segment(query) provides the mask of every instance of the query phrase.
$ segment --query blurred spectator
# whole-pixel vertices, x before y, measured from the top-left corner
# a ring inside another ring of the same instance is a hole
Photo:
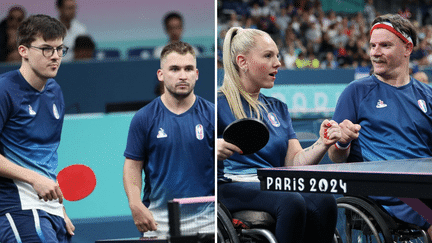
[[[424,41],[420,41],[419,45],[415,47],[411,55],[410,61],[414,61],[419,65],[427,65],[429,64],[428,59],[428,50],[430,50],[431,49],[426,40],[422,40]]]
[[[7,17],[1,21],[0,26],[0,62],[8,62],[21,61],[21,57],[18,52],[17,41],[16,39],[18,27],[25,17],[26,13],[24,7],[16,5],[9,9]]]
[[[337,55],[336,55],[338,63],[340,67],[349,67],[350,64],[352,64],[352,60],[348,55],[347,51],[345,48],[345,47],[342,42],[340,42],[337,51]]]
[[[338,63],[335,59],[333,52],[328,52],[327,51],[325,60],[321,63],[321,68],[326,69],[336,69],[338,67]]]
[[[280,11],[280,15],[276,18],[276,22],[277,26],[279,29],[282,37],[284,37],[285,30],[287,29],[290,22],[291,22],[291,18],[288,14],[286,8],[281,8]]]
[[[373,2],[373,0],[367,0],[365,4],[364,11],[365,17],[366,15],[366,20],[369,26],[371,24],[377,15]]]
[[[238,21],[238,17],[235,11],[233,11],[230,15],[230,19],[228,23],[228,28],[235,27],[241,27],[241,23]]]
[[[248,17],[245,19],[245,23],[243,27],[244,28],[258,29],[257,28],[257,26],[253,19],[254,18]]]
[[[235,5],[242,5],[250,15],[243,15],[243,28],[257,28],[269,33],[275,41],[281,51],[282,68],[291,68],[292,59],[295,58],[297,68],[308,68],[313,67],[312,62],[304,55],[313,53],[316,59],[322,62],[326,60],[328,51],[333,54],[333,60],[338,62],[338,68],[359,68],[369,70],[370,62],[369,50],[370,24],[379,13],[374,6],[379,6],[381,11],[386,11],[391,9],[383,9],[390,5],[392,9],[401,9],[401,14],[409,17],[418,30],[419,43],[425,40],[427,44],[418,46],[411,56],[420,65],[432,65],[432,25],[424,26],[425,19],[432,24],[432,0],[399,0],[400,7],[393,1],[382,4],[374,4],[374,0],[365,0],[364,10],[353,13],[343,12],[337,12],[330,10],[324,12],[320,0],[222,0],[222,6]],[[218,34],[228,27],[229,15],[225,14],[224,18],[217,18],[223,23],[218,24]],[[221,39],[218,35],[218,49],[221,48]],[[427,10],[419,9],[424,6]],[[237,8],[232,8],[238,13]],[[416,20],[414,14],[418,14]],[[303,57],[299,55],[301,51]]]
[[[94,57],[96,46],[94,42],[90,36],[78,36],[75,40],[74,46],[73,51],[74,49],[74,60],[86,60],[94,58]]]
[[[297,54],[296,56],[294,45],[289,45],[286,52],[284,48],[282,51],[281,57],[282,55],[282,66],[286,68],[287,69],[295,69],[296,65]]]
[[[291,46],[293,46],[296,54],[300,53],[301,52],[306,52],[306,49],[303,44],[297,37],[293,29],[292,28],[288,28],[286,31],[285,36],[285,45],[286,47]]]
[[[165,44],[160,46],[156,47],[154,51],[154,57],[156,58],[160,58],[160,55],[162,50],[167,44],[176,42],[181,41],[182,37],[184,24],[183,19],[183,17],[181,13],[174,11],[170,12],[169,12],[164,16],[163,21],[164,30],[168,37],[168,43]],[[198,57],[200,53],[196,47],[194,47],[194,51]]]
[[[87,29],[85,25],[79,22],[76,18],[77,5],[76,0],[57,0],[56,5],[57,5],[57,9],[59,13],[59,20],[66,26],[67,30],[67,34],[63,42],[64,45],[70,48],[72,48],[75,42],[75,40],[78,36],[87,34]],[[70,55],[67,55],[61,60],[66,61],[71,61],[74,56],[71,52]]]
[[[309,24],[309,28],[306,30],[305,34],[307,43],[313,46],[313,52],[318,52],[320,48],[322,40],[322,32],[319,24],[314,22],[310,22]]]
[[[262,10],[259,5],[258,2],[254,2],[250,11],[250,13],[251,17],[255,19],[256,20],[260,18],[263,14],[262,15]]]
[[[432,0],[422,0],[424,1],[420,1],[420,6],[419,6],[421,13],[421,17],[420,24],[423,25],[431,25],[432,23]]]
[[[341,17],[336,15],[336,13],[332,10],[330,10],[328,14],[328,18],[330,22],[330,24],[335,24],[339,23],[342,19]]]
[[[413,74],[413,78],[417,80],[426,84],[429,84],[428,77],[426,73],[422,71],[418,71],[420,72],[415,72],[417,73]]]
[[[324,32],[322,38],[321,44],[320,46],[319,53],[322,53],[321,55],[323,54],[326,55],[326,53],[330,52],[334,53],[335,49],[333,45],[331,44],[329,35],[327,34],[329,33]],[[318,56],[321,58],[322,60],[321,56]]]

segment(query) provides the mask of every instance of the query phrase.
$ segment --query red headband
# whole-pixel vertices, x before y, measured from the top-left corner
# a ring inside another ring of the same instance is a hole
[[[391,23],[387,22],[381,22],[374,24],[370,32],[370,35],[372,35],[373,30],[377,29],[378,28],[383,28],[393,33],[401,39],[402,39],[404,43],[413,43],[411,37],[404,33],[402,33],[396,30]]]

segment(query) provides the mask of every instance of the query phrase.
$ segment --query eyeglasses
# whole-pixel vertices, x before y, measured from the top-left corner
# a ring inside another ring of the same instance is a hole
[[[54,55],[55,50],[56,50],[59,56],[63,57],[66,55],[69,48],[65,46],[60,46],[56,48],[52,47],[40,47],[30,46],[30,48],[35,48],[41,50],[44,57],[50,57]]]

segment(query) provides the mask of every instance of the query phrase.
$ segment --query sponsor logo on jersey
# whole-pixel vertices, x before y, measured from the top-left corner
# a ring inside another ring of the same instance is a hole
[[[271,123],[274,127],[279,127],[280,125],[280,123],[275,113],[271,112],[269,113],[268,114],[268,118]]]
[[[196,136],[198,140],[202,140],[204,137],[204,135],[203,126],[200,124],[196,125],[195,128]]]
[[[382,108],[387,107],[387,103],[386,105],[382,100],[379,100],[377,103],[376,108]]]
[[[164,131],[164,129],[160,128],[157,135],[157,138],[163,138],[167,137],[167,135]]]
[[[421,110],[425,113],[427,112],[427,108],[426,103],[424,100],[420,99],[419,101],[418,99],[418,104]]]
[[[28,105],[29,110],[29,114],[33,116],[37,115],[36,114],[36,113],[31,106],[32,105]]]
[[[59,113],[55,104],[53,104],[53,113],[55,118],[58,119],[60,118]]]

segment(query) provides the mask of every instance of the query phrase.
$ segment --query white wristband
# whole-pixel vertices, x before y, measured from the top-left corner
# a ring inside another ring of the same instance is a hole
[[[350,148],[351,142],[350,142],[346,145],[342,145],[338,143],[340,142],[336,142],[335,145],[336,148],[340,150],[348,150],[346,149]]]

